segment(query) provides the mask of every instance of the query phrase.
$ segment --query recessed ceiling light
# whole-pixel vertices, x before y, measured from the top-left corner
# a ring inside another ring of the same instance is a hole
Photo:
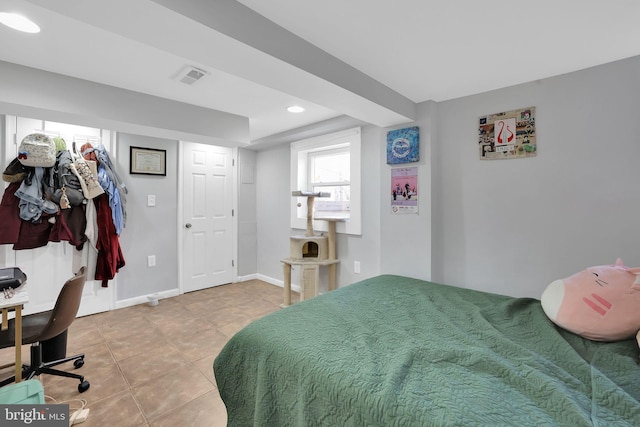
[[[13,13],[0,12],[0,23],[1,23],[13,29],[24,32],[31,33],[40,33],[40,27],[29,19],[21,15]]]
[[[291,106],[287,107],[287,111],[293,113],[300,113],[305,111],[305,109],[304,108],[300,106],[294,105],[295,106]]]

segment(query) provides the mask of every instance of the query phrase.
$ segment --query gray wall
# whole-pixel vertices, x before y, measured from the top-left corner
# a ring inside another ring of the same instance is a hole
[[[127,90],[6,62],[0,60],[0,113],[60,122],[163,138],[229,146],[243,145],[249,142],[249,125],[248,118]]]
[[[569,74],[438,104],[438,133],[433,146],[434,183],[433,212],[434,247],[433,278],[437,281],[502,293],[537,297],[552,280],[565,277],[588,266],[611,263],[621,256],[628,266],[640,266],[638,215],[640,195],[640,144],[638,140],[640,133],[640,57],[629,59]],[[497,112],[535,105],[538,154],[535,158],[495,161],[479,161],[477,150],[477,119],[484,114]]]
[[[432,135],[435,130],[433,120],[436,106],[435,102],[426,102],[418,106],[418,120],[411,126],[418,126],[420,131],[420,152],[419,161],[414,163],[393,165],[393,167],[418,167],[418,214],[392,215],[390,203],[391,197],[390,191],[392,166],[386,164],[386,134],[391,129],[383,129],[378,142],[381,155],[378,167],[382,170],[380,185],[380,213],[381,231],[380,235],[381,263],[380,272],[387,274],[396,274],[430,280],[431,276],[431,166],[432,158],[431,153]]]
[[[337,279],[340,286],[381,273],[396,273],[505,294],[537,297],[551,280],[569,275],[590,265],[608,263],[621,256],[629,266],[640,266],[640,253],[635,249],[640,236],[635,226],[640,197],[640,169],[635,162],[640,156],[640,119],[640,56],[594,68],[482,94],[439,103],[428,102],[418,105],[418,120],[407,125],[419,125],[421,134],[420,187],[420,214],[409,216],[391,216],[389,205],[389,168],[385,158],[386,128],[364,125],[362,135],[363,232],[361,236],[339,235],[337,252],[341,261]],[[177,288],[177,141],[120,133],[118,162],[121,175],[130,189],[127,227],[121,238],[127,266],[118,274],[117,301]],[[255,167],[254,184],[239,183],[239,275],[259,275],[282,281],[281,259],[289,254],[289,217],[289,144],[285,144],[253,153],[240,150],[240,167]],[[536,158],[499,161],[479,161],[477,150],[477,120],[480,115],[535,105],[539,150]],[[130,144],[167,149],[167,178],[128,174]],[[157,195],[157,207],[146,207],[146,194]],[[147,255],[157,255],[157,268],[146,267]],[[353,274],[353,261],[360,261],[362,274]]]
[[[237,268],[239,277],[255,274],[257,271],[257,228],[256,195],[257,184],[256,183],[256,152],[244,149],[238,149],[238,192],[237,196],[238,202],[238,261]]]
[[[257,152],[256,177],[257,252],[257,273],[264,276],[278,280],[284,280],[280,260],[288,256],[289,250],[289,244],[288,237],[291,233],[289,217],[289,205],[291,198],[289,187],[289,164],[290,154],[289,145],[285,144],[269,149]]]
[[[301,230],[290,229],[289,208],[293,200],[290,194],[290,144],[283,144],[273,148],[257,152],[257,225],[258,234],[257,259],[258,273],[268,279],[283,280],[283,276],[281,260],[289,255],[289,235],[301,234]],[[380,181],[382,153],[380,147],[380,139],[386,137],[377,126],[364,126],[362,130],[362,235],[358,236],[338,234],[336,253],[341,262],[338,267],[337,278],[338,286],[345,285],[380,273]],[[321,271],[321,287],[327,288],[326,271]],[[361,262],[361,274],[354,274],[354,261]],[[294,284],[298,283],[297,271],[293,270],[292,279]]]
[[[341,260],[338,278],[339,286],[380,273],[396,273],[466,287],[510,295],[539,297],[548,283],[593,265],[612,263],[619,256],[630,266],[640,266],[640,253],[636,249],[640,234],[636,226],[640,195],[639,141],[640,129],[640,56],[626,60],[504,89],[439,103],[429,102],[418,105],[418,120],[405,126],[419,125],[421,139],[420,182],[420,211],[418,215],[396,216],[390,214],[388,190],[390,171],[385,158],[386,128],[363,126],[363,236],[338,235],[338,255]],[[282,280],[280,259],[288,254],[289,216],[289,145],[257,153],[257,225],[258,232],[257,273]],[[535,158],[480,162],[477,149],[478,121],[480,116],[535,105],[539,155]],[[354,260],[362,262],[362,275],[353,274]]]
[[[116,297],[118,301],[178,288],[177,222],[177,174],[178,142],[174,141],[137,135],[119,133],[118,138],[118,161],[119,174],[128,188],[127,203],[127,224],[120,237],[120,241],[126,264],[117,275]],[[129,146],[163,149],[167,151],[167,176],[129,175]],[[156,195],[156,207],[147,207],[147,195]],[[148,255],[156,255],[156,267],[147,267]]]

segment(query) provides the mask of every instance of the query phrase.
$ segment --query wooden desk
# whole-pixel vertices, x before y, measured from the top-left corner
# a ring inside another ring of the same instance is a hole
[[[25,284],[15,290],[14,296],[6,300],[0,292],[0,308],[2,312],[2,319],[1,328],[3,331],[8,329],[8,313],[13,310],[15,313],[15,373],[16,383],[22,381],[22,365],[21,356],[22,334],[22,308],[24,304],[28,302],[28,293]]]

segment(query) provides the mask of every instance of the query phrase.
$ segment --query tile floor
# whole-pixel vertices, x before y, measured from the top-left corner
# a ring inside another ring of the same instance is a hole
[[[85,353],[85,365],[76,371],[71,363],[60,365],[63,369],[83,374],[91,384],[91,388],[81,395],[77,390],[78,380],[44,375],[40,377],[47,395],[59,402],[69,402],[71,409],[80,405],[72,399],[86,399],[90,414],[83,427],[103,426],[122,427],[175,427],[226,426],[226,410],[217,390],[212,367],[214,359],[230,337],[243,327],[258,318],[278,310],[283,298],[282,288],[256,280],[244,282],[220,286],[161,300],[155,308],[144,304],[79,318],[69,328],[67,354]],[[0,350],[0,364],[12,362],[14,348]],[[23,346],[23,362],[28,363],[29,346]],[[291,300],[298,301],[298,295],[294,294]],[[10,375],[4,372],[0,372],[3,377]]]

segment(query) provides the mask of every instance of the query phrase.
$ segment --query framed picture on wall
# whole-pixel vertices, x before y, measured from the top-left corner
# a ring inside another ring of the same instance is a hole
[[[486,115],[479,118],[478,139],[479,156],[481,160],[509,159],[535,157],[537,153],[537,142],[535,120],[536,108],[532,106],[514,110]]]
[[[391,202],[392,214],[418,214],[418,167],[397,167],[391,169]]]
[[[387,134],[387,164],[398,164],[415,162],[419,161],[419,129],[417,126],[389,131]]]
[[[130,146],[130,174],[157,175],[162,176],[166,176],[166,150]]]

